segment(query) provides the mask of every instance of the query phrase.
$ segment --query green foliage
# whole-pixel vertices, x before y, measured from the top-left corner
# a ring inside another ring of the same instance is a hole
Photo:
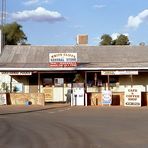
[[[105,34],[101,36],[101,40],[100,45],[111,45],[112,41],[112,39],[110,35],[106,34]]]
[[[115,42],[115,45],[129,45],[130,44],[129,41],[128,37],[122,34],[119,36],[118,37]]]
[[[4,82],[3,81],[1,85],[2,91],[8,92],[8,88],[9,88],[7,84]]]
[[[15,22],[12,22],[14,23],[4,25],[3,28],[3,32],[5,39],[5,45],[13,45],[22,44],[26,44],[27,38],[25,34],[22,29],[22,26]]]
[[[105,34],[101,36],[101,40],[100,45],[130,45],[130,43],[128,37],[128,36],[121,34],[116,38],[118,39],[113,40],[110,35],[106,34]]]
[[[72,80],[76,83],[84,83],[84,77],[80,74],[76,74],[74,80]]]

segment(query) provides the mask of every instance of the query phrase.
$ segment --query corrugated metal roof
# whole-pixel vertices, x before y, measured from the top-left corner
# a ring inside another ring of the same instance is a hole
[[[5,46],[5,48],[0,58],[0,68],[49,68],[48,60],[49,53],[69,53],[73,52],[78,54],[78,61],[79,65],[78,68],[126,68],[124,67],[131,68],[143,68],[148,67],[148,46],[23,46],[17,45],[19,46]]]

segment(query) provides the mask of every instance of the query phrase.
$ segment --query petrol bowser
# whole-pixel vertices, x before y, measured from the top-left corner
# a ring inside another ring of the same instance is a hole
[[[73,91],[71,101],[71,106],[84,106],[84,83],[73,83],[73,87],[72,91],[73,89],[72,93]]]

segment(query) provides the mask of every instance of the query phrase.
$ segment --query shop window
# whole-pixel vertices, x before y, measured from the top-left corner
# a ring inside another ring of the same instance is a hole
[[[94,72],[90,73],[92,72],[88,73],[87,74],[87,86],[89,87],[98,86],[96,87],[101,87],[105,86],[105,83],[107,83],[107,77],[103,76],[102,77],[100,73],[94,73],[96,72],[92,73]]]
[[[84,83],[84,78],[83,74],[81,74],[77,73],[79,74],[75,74],[75,78],[74,78],[73,82],[78,83]]]
[[[117,76],[113,76],[115,77],[111,76],[110,79],[110,87],[116,87],[118,82],[119,82],[119,77]]]
[[[63,86],[64,84],[64,79],[62,78],[54,78],[54,85],[57,86]]]
[[[21,83],[12,83],[12,92],[18,93],[22,93],[23,91],[23,84]]]
[[[53,85],[53,81],[52,78],[43,78],[43,86],[52,86]]]

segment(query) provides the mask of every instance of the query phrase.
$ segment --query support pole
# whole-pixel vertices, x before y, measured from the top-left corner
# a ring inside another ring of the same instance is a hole
[[[5,37],[3,32],[3,28],[6,22],[6,0],[2,0],[1,3],[1,28],[0,28],[2,32],[1,35],[2,35],[1,38],[1,43],[2,49],[4,47],[5,43]]]
[[[133,87],[133,75],[130,75],[131,81],[131,87]]]
[[[85,70],[85,78],[84,91],[84,105],[87,106],[87,99],[86,101],[87,97],[87,72]]]
[[[109,91],[110,89],[110,77],[111,76],[107,75],[107,87]]]
[[[38,72],[38,93],[40,93],[40,72]]]
[[[94,76],[95,86],[97,86],[97,73],[95,73]]]
[[[10,93],[12,93],[12,76],[10,76]]]

